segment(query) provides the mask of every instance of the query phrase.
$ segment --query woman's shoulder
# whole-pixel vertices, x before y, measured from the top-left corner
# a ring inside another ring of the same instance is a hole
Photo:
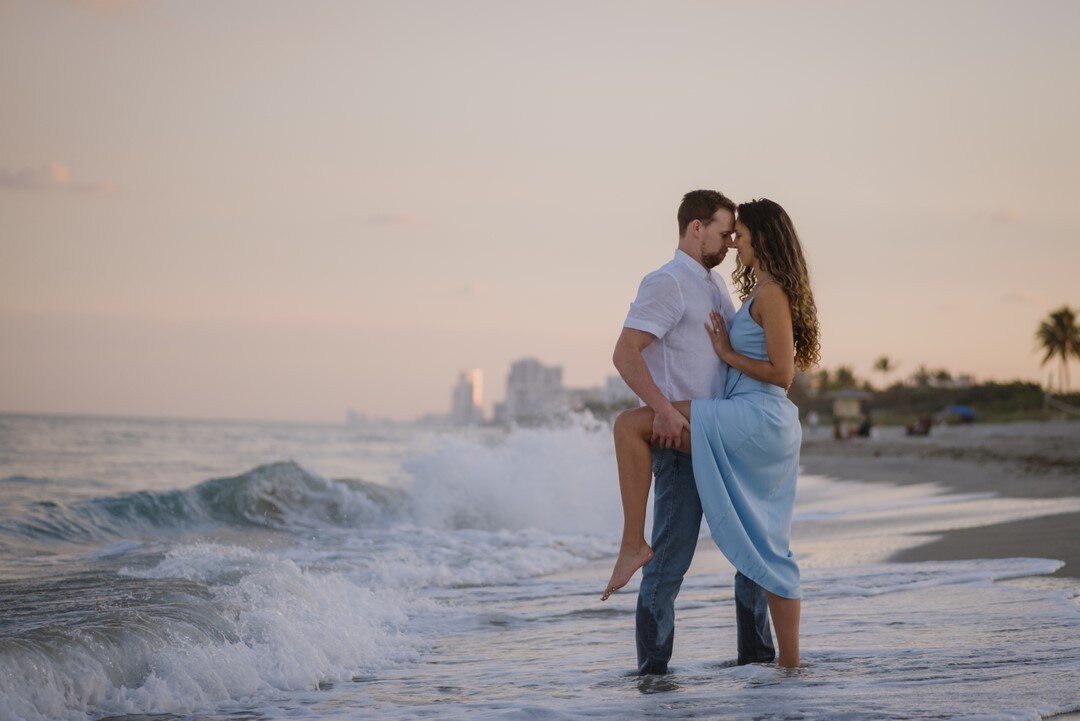
[[[767,315],[777,318],[782,317],[790,318],[790,302],[784,289],[777,282],[766,282],[756,289],[754,306],[751,311],[757,321]]]
[[[754,295],[758,302],[768,305],[775,303],[781,303],[785,305],[789,302],[786,292],[777,282],[768,282],[760,285],[756,290]]]

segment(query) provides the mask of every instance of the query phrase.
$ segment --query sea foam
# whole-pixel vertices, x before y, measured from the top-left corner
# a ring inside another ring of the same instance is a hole
[[[161,562],[147,569],[120,568],[120,575],[156,582],[157,596],[132,608],[105,605],[73,623],[46,625],[0,642],[0,719],[84,719],[105,714],[187,713],[228,703],[241,704],[278,697],[284,692],[316,688],[321,681],[350,678],[357,672],[374,671],[414,657],[422,641],[406,632],[410,614],[429,604],[393,589],[363,587],[342,574],[309,571],[271,553],[207,543],[181,546],[168,552]],[[192,585],[161,583],[180,579]]]
[[[486,444],[470,438],[447,437],[432,451],[407,461],[403,467],[412,475],[412,510],[418,523],[431,528],[464,528],[517,530],[531,528],[557,533],[584,533],[611,532],[617,540],[621,515],[613,442],[608,427],[585,420],[557,428],[517,429],[499,442]]]

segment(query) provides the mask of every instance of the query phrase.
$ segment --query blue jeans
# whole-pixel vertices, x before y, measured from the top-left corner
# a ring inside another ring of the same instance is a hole
[[[674,642],[674,602],[696,549],[702,516],[702,510],[695,482],[690,455],[670,449],[653,449],[653,472],[655,477],[654,516],[652,544],[654,556],[644,568],[639,591],[636,620],[636,636],[639,674],[666,674]],[[766,591],[740,573],[736,573],[734,585],[737,628],[738,664],[774,661],[775,653],[769,621]]]

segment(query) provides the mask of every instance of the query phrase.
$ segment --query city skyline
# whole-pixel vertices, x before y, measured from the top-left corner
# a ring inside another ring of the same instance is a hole
[[[874,381],[873,360],[888,354],[906,376],[921,364],[987,379],[1047,381],[1033,337],[1039,322],[1055,308],[1080,306],[1080,221],[1070,209],[1080,187],[1080,95],[1068,92],[1080,54],[1071,36],[1080,19],[1077,3],[771,1],[506,4],[485,0],[440,5],[415,2],[315,3],[304,8],[282,1],[218,3],[9,0],[0,10],[0,91],[7,100],[0,155],[0,411],[184,417],[338,421],[348,407],[368,416],[406,419],[444,410],[447,390],[462,369],[483,368],[494,379],[521,356],[564,366],[566,386],[595,386],[612,373],[611,352],[640,279],[675,253],[675,210],[684,191],[714,187],[738,201],[766,195],[789,210],[806,248],[821,321],[824,367],[846,365]],[[719,268],[729,287],[733,258]]]

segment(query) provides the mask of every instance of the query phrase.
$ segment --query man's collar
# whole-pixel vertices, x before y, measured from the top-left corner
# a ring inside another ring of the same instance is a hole
[[[687,265],[703,277],[707,279],[710,277],[710,272],[699,262],[680,249],[677,249],[675,255],[675,260]]]

